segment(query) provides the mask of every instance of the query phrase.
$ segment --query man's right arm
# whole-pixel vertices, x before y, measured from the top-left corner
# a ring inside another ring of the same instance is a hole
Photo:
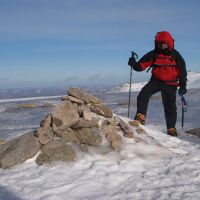
[[[142,71],[144,70],[153,64],[153,59],[154,61],[155,54],[154,50],[152,51],[151,51],[144,55],[138,62],[131,60],[131,58],[129,58],[129,62],[128,65],[129,65],[136,71]]]

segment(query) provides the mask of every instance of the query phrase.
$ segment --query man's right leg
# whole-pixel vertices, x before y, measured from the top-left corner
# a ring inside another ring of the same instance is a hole
[[[160,91],[160,81],[155,79],[151,80],[142,88],[142,89],[139,94],[137,98],[137,111],[134,119],[137,120],[142,124],[146,123],[145,122],[145,119],[147,111],[149,100],[150,97],[154,94]]]

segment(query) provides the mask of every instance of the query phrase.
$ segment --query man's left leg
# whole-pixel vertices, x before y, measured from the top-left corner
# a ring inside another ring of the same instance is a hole
[[[163,88],[162,86],[161,92],[164,109],[166,121],[167,129],[167,133],[172,136],[177,136],[177,132],[175,127],[177,118],[176,98],[176,95],[177,87],[172,85],[168,85],[164,83],[163,84]]]

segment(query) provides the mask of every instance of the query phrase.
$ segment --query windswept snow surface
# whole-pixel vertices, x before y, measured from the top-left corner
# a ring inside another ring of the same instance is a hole
[[[131,139],[123,137],[123,145],[122,149],[118,151],[112,151],[104,141],[103,145],[97,148],[90,147],[89,153],[79,153],[76,163],[67,164],[59,163],[53,166],[35,166],[34,158],[29,160],[22,164],[7,170],[0,170],[0,199],[5,200],[20,200],[24,199],[29,200],[60,200],[67,199],[72,200],[83,199],[90,200],[94,199],[97,200],[114,199],[112,200],[139,199],[151,200],[154,199],[199,199],[200,193],[200,145],[197,143],[192,143],[184,140],[184,135],[182,139],[170,137],[160,132],[152,125],[149,127],[143,127],[147,134],[135,134],[135,137]]]
[[[102,146],[96,147],[89,147],[89,153],[80,152],[78,147],[74,145],[78,153],[76,162],[70,164],[58,163],[52,166],[37,166],[33,158],[23,163],[8,170],[4,170],[0,169],[0,200],[61,200],[65,199],[72,200],[129,200],[146,200],[150,199],[169,200],[177,199],[186,200],[199,199],[200,193],[200,139],[194,136],[190,136],[183,133],[176,139],[165,134],[166,129],[163,109],[160,95],[150,99],[146,127],[143,127],[147,134],[135,134],[135,137],[131,139],[123,137],[123,145],[121,149],[117,151],[113,151],[107,144],[104,137]],[[21,102],[0,102],[0,138],[6,139],[11,139],[35,129],[39,124],[40,120],[51,111],[46,108],[8,110],[15,107]],[[185,114],[185,129],[195,128],[199,127],[200,113],[199,103],[200,99],[200,89],[192,89],[185,95],[188,102],[188,110]],[[99,97],[118,115],[120,115],[124,120],[129,121],[129,119],[122,117],[127,115],[128,93],[122,94],[100,92]],[[177,96],[177,105],[178,113],[177,128],[180,133],[181,130],[181,105],[180,98]],[[137,92],[132,93],[131,104],[131,117],[133,117],[136,111],[136,102]],[[49,103],[58,103],[59,99],[35,99],[34,101],[40,104]]]

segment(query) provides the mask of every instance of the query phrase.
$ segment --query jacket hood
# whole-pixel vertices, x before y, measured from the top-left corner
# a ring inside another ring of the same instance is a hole
[[[158,32],[155,37],[155,43],[159,43],[162,42],[160,43],[164,42],[169,45],[169,50],[172,51],[174,47],[174,40],[170,33],[166,31],[160,31],[162,32]]]

